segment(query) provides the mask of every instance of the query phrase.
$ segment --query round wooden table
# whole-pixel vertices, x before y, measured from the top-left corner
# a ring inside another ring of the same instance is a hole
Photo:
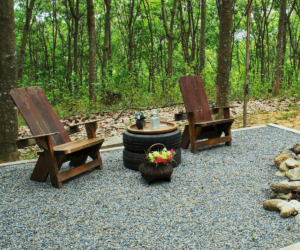
[[[145,127],[142,129],[137,129],[136,124],[133,124],[128,127],[127,130],[132,133],[139,134],[158,134],[165,133],[173,131],[177,129],[177,125],[175,123],[171,122],[167,122],[161,121],[160,123],[160,127],[156,129],[152,129],[149,121],[145,121]]]

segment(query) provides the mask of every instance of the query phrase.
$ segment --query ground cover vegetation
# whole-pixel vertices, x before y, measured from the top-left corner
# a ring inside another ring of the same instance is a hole
[[[10,0],[14,7],[14,14],[9,21],[15,21],[15,25],[10,32],[15,34],[17,68],[10,68],[12,74],[17,75],[18,81],[8,87],[6,79],[1,79],[1,90],[3,103],[10,99],[8,90],[15,87],[41,86],[60,117],[82,114],[87,115],[109,111],[115,112],[124,108],[159,107],[182,103],[181,94],[178,84],[179,77],[185,75],[200,75],[204,79],[206,92],[210,100],[218,106],[223,106],[234,100],[242,100],[244,92],[246,48],[246,22],[245,11],[248,5],[247,1],[235,0],[120,0],[53,0],[49,1],[33,0]],[[260,98],[268,99],[274,95],[300,98],[300,84],[299,80],[300,66],[300,35],[298,27],[300,20],[300,2],[292,0],[252,0],[251,5],[251,20],[249,86],[248,97],[254,99]],[[0,142],[1,148],[7,146],[7,140],[2,135]],[[3,47],[1,56],[5,57],[7,48]],[[1,131],[5,131],[8,123],[2,124]],[[25,123],[20,116],[19,121],[20,125]],[[8,160],[5,153],[0,159]],[[7,111],[1,106],[2,113]],[[4,25],[3,18],[0,24]]]

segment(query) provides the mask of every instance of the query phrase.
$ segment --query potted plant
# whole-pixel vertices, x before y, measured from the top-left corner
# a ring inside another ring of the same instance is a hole
[[[136,123],[136,127],[139,129],[143,129],[144,125],[145,127],[145,122],[146,116],[145,112],[141,111],[138,111],[135,115]]]
[[[174,160],[175,152],[173,149],[169,150],[167,150],[163,144],[154,144],[147,150],[145,159],[143,163],[139,166],[139,170],[144,178],[151,184],[153,182],[159,180],[164,180],[170,182],[173,169],[172,165],[169,163]],[[162,150],[150,152],[151,148],[155,146],[159,146],[159,145],[164,147]]]

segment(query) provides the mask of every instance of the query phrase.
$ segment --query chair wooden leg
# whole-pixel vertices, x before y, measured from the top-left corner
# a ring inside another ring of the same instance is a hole
[[[99,151],[102,145],[102,142],[101,144],[94,146],[93,150],[91,147],[89,154],[89,155],[93,160],[98,159],[101,161],[100,165],[94,168],[102,170],[103,168],[102,159]]]
[[[51,138],[51,136],[46,136],[48,137],[37,138],[36,140],[38,145],[42,147],[44,149],[44,153],[46,162],[50,176],[51,182],[53,187],[60,188],[62,187],[62,182],[58,180],[58,177],[59,171],[56,159],[54,152],[52,143]],[[60,166],[62,165],[63,161],[62,162],[60,158],[59,161]]]
[[[189,129],[190,140],[191,150],[192,153],[196,153],[196,129],[194,123],[195,125],[195,122],[194,113],[188,113]]]
[[[47,179],[49,173],[48,168],[46,162],[45,155],[40,155],[42,156],[39,156],[38,160],[32,173],[30,179],[31,180],[39,182],[45,182]]]
[[[181,148],[183,149],[187,149],[189,145],[190,141],[189,130],[189,125],[186,125],[183,132],[182,137]]]
[[[231,129],[232,123],[228,123],[224,125],[224,130],[225,136],[231,136]],[[232,143],[230,140],[229,142],[225,142],[226,147],[227,146],[231,146],[232,144]]]

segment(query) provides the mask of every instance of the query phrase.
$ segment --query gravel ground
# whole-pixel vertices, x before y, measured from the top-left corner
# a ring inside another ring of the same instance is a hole
[[[278,212],[264,211],[262,204],[269,194],[268,186],[273,182],[282,180],[274,175],[277,170],[275,166],[270,166],[280,150],[287,148],[300,140],[300,136],[286,131],[274,128],[262,128],[250,130],[234,132],[232,147],[222,145],[210,147],[200,150],[194,155],[188,150],[183,150],[182,163],[174,170],[171,183],[159,182],[149,185],[141,178],[140,173],[125,168],[122,163],[122,150],[102,153],[104,170],[94,170],[64,183],[61,189],[52,188],[49,180],[45,183],[39,183],[28,180],[35,164],[17,165],[0,168],[1,191],[0,196],[0,249],[194,249],[277,249],[298,242],[300,229],[293,218],[282,219]]]

